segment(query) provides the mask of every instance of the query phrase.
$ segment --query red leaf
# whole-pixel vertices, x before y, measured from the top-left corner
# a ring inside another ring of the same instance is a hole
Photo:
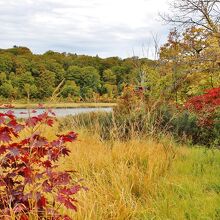
[[[63,148],[61,151],[61,152],[64,156],[68,156],[70,152],[70,150],[66,148]]]
[[[14,111],[10,110],[9,110],[5,113],[8,115],[14,115]]]
[[[64,143],[67,142],[74,142],[72,141],[76,140],[78,134],[74,132],[69,132],[68,134],[64,135],[58,135],[58,136]]]
[[[26,125],[30,127],[32,127],[36,126],[39,121],[40,121],[38,117],[32,117],[26,120]]]
[[[66,188],[66,187],[60,190],[59,189],[59,193],[68,195],[72,195],[78,193],[76,192],[80,191],[81,188],[83,188],[79,185],[75,185],[77,186],[73,186],[72,188]]]
[[[16,132],[20,132],[23,128],[24,130],[24,125],[17,123],[17,121],[16,120],[12,120],[6,125],[14,129],[15,131]]]
[[[51,119],[47,119],[46,122],[47,125],[52,127],[54,123],[54,120],[50,118]]]
[[[38,204],[38,207],[45,207],[47,203],[47,201],[45,197],[44,196],[40,196],[42,197],[38,200],[37,206]]]
[[[0,124],[3,124],[5,121],[5,117],[1,115],[1,112],[0,115]]]
[[[42,185],[43,187],[44,192],[51,192],[53,188],[48,182],[47,180],[45,181],[44,181]]]
[[[31,177],[32,173],[31,169],[27,167],[26,166],[23,170],[23,171],[25,178],[29,179]]]
[[[77,211],[77,207],[73,204],[73,202],[77,202],[78,201],[69,197],[66,197],[60,194],[57,196],[58,201],[66,206],[67,208]]]
[[[20,218],[20,220],[29,220],[29,218],[26,214],[22,214]]]
[[[0,141],[5,142],[10,142],[12,137],[13,136],[18,137],[17,133],[14,132],[12,128],[6,127],[1,127],[0,130]]]
[[[65,172],[48,172],[48,176],[50,177],[50,181],[55,184],[58,185],[67,185],[70,181],[70,174],[69,174]]]
[[[0,148],[0,155],[4,154],[6,151],[6,146],[5,145],[1,145]]]
[[[48,160],[44,162],[43,161],[43,166],[47,168],[48,168],[52,167],[52,163]]]

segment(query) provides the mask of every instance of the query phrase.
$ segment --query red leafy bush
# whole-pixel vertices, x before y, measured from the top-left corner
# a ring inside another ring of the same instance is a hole
[[[220,88],[212,88],[214,89],[207,90],[204,94],[197,96],[194,97],[190,99],[185,103],[185,107],[190,110],[196,113],[199,117],[199,124],[202,126],[209,126],[209,127],[213,125],[217,110],[220,106]]]
[[[70,219],[69,217],[60,215],[58,210],[61,204],[68,208],[76,211],[76,200],[73,196],[83,187],[77,182],[73,183],[71,176],[74,171],[58,171],[56,163],[61,157],[68,156],[70,151],[65,144],[75,141],[77,137],[76,132],[70,132],[66,134],[58,135],[55,140],[50,141],[42,135],[39,129],[42,126],[53,126],[55,118],[53,112],[49,110],[37,116],[28,118],[24,121],[19,121],[15,116],[13,111],[9,111],[5,113],[0,113],[0,161],[1,165],[0,180],[0,219],[9,219],[10,213],[13,212],[18,220],[28,220],[30,213],[34,213],[40,219]],[[25,132],[31,134],[23,138]]]

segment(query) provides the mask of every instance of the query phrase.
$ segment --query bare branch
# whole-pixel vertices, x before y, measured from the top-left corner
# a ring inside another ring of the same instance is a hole
[[[220,17],[220,0],[175,0],[171,3],[170,4],[171,14],[168,14],[160,15],[161,17],[164,21],[182,26],[190,26],[194,25],[202,27],[206,29],[215,34],[220,32],[220,23],[219,25]]]

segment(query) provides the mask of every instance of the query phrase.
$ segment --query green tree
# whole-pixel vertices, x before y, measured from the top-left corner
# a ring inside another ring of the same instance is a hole
[[[93,67],[84,67],[83,69],[82,67],[82,72],[80,86],[81,96],[84,98],[91,98],[93,92],[98,92],[98,90],[100,87],[100,76],[98,70]]]
[[[20,75],[31,70],[31,64],[30,62],[27,58],[23,57],[19,57],[21,56],[17,57],[16,58],[14,61],[14,66],[16,75]]]
[[[105,82],[114,85],[112,84],[116,84],[116,74],[110,69],[108,69],[104,71],[103,74],[103,81]]]
[[[75,81],[77,85],[80,85],[81,84],[82,72],[82,68],[81,68],[77,66],[70,66],[66,72],[66,76],[64,77],[68,80],[71,80]]]
[[[18,90],[17,88],[12,86],[11,81],[7,81],[3,83],[0,87],[0,95],[6,98],[17,98],[19,94],[18,95]]]
[[[7,76],[5,72],[1,72],[0,75],[0,82],[1,86],[5,81],[6,83],[7,77]]]
[[[25,72],[23,73],[18,77],[19,85],[22,89],[23,88],[25,84],[30,84],[30,85],[35,83],[35,80],[31,73],[32,72]]]
[[[130,83],[130,77],[129,79],[130,75],[129,77],[130,69],[128,67],[124,66],[115,66],[110,69],[114,72],[114,73],[116,76],[116,80],[119,93],[120,92],[121,92],[123,88],[122,84],[126,84]]]
[[[77,84],[73,81],[68,80],[65,84],[63,88],[62,89],[61,94],[64,98],[71,97],[72,99],[76,99],[79,98],[80,94],[80,87],[76,85]]]
[[[55,89],[55,73],[54,73],[50,71],[46,70],[41,72],[39,78],[38,76],[36,84],[38,88],[38,98],[46,98],[50,97]]]
[[[46,60],[45,63],[46,69],[50,71],[55,73],[55,84],[56,86],[59,85],[60,82],[64,79],[65,75],[65,71],[61,64],[56,62],[56,60],[49,59],[51,60]]]
[[[0,72],[11,73],[9,72],[13,71],[13,68],[14,64],[13,66],[12,56],[11,56],[7,54],[0,54]]]

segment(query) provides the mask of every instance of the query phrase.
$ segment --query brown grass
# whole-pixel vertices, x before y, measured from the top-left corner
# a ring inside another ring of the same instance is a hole
[[[133,219],[143,209],[151,209],[150,201],[158,181],[165,176],[170,167],[175,154],[172,145],[167,142],[167,145],[156,143],[152,141],[132,141],[124,143],[118,142],[112,143],[103,143],[95,136],[90,136],[84,133],[80,135],[80,140],[72,146],[72,155],[61,162],[61,167],[70,169],[75,168],[84,179],[84,185],[88,187],[90,191],[83,192],[78,196],[79,204],[79,211],[73,215],[73,219],[98,219]]]

